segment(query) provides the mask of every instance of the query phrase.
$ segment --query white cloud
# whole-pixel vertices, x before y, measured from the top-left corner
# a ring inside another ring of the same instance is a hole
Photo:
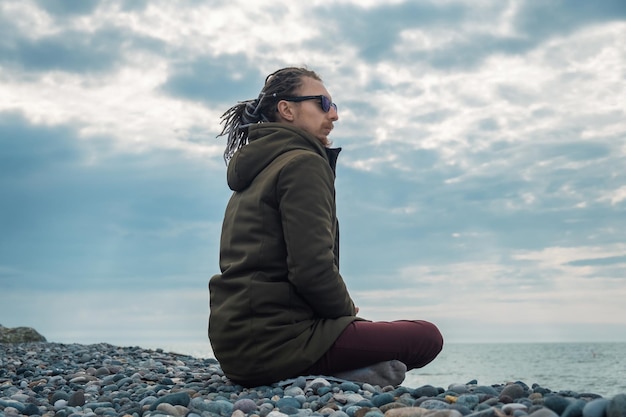
[[[564,274],[581,275],[588,275],[583,270],[582,274],[576,272],[578,267],[569,266],[572,262],[608,258],[622,256],[626,255],[626,245],[622,244],[613,244],[615,245],[599,246],[558,247],[549,247],[536,251],[523,251],[513,255],[513,258],[519,260],[525,260],[537,262],[540,267],[544,268],[561,270]]]
[[[415,148],[434,149],[438,151],[444,163],[460,166],[470,175],[480,175],[483,170],[493,173],[493,165],[477,165],[473,160],[476,154],[487,151],[495,141],[519,144],[524,153],[511,156],[528,158],[534,146],[552,142],[588,140],[592,138],[604,142],[607,136],[616,137],[626,135],[626,125],[622,104],[626,99],[626,88],[619,78],[626,69],[626,60],[620,46],[626,32],[626,24],[616,23],[578,31],[568,37],[556,39],[520,55],[495,54],[488,58],[480,67],[468,70],[444,71],[418,64],[408,67],[398,66],[391,61],[378,64],[367,78],[381,79],[390,87],[376,94],[367,96],[368,101],[376,103],[375,118],[365,121],[365,126],[376,126],[374,143],[399,142]],[[420,117],[438,111],[446,112],[444,120],[426,121]],[[495,121],[494,130],[480,129],[476,122],[481,120]],[[365,161],[352,163],[370,171]],[[342,93],[359,98],[357,90]],[[560,131],[571,131],[572,135],[554,135]],[[507,161],[495,161],[504,167],[508,167]],[[364,130],[365,138],[373,135]],[[613,112],[615,116],[599,117]],[[422,132],[418,137],[412,132]],[[538,118],[537,112],[545,112]],[[528,161],[534,165],[540,161]]]
[[[623,186],[615,190],[608,190],[598,201],[610,201],[611,205],[616,205],[621,203],[621,202],[626,200],[626,186]]]
[[[202,126],[205,139],[212,140],[217,133],[219,110],[212,111],[198,104],[168,97],[159,92],[159,87],[167,77],[167,67],[163,60],[143,56],[140,65],[123,68],[118,72],[95,78],[88,75],[83,77],[60,72],[44,74],[37,80],[14,80],[9,76],[1,77],[0,81],[3,85],[3,99],[0,103],[0,111],[20,111],[32,124],[47,125],[69,124],[77,126],[82,137],[88,138],[110,137],[116,139],[120,147],[134,151],[150,148],[181,149],[202,157],[221,155],[221,147],[194,143],[187,141],[192,131]]]
[[[626,295],[623,279],[603,275],[603,266],[571,266],[567,264],[576,260],[619,255],[624,256],[624,247],[617,246],[613,248],[549,248],[543,251],[518,253],[512,256],[518,263],[473,261],[432,266],[420,266],[406,267],[394,274],[400,288],[356,291],[354,295],[364,317],[376,320],[423,319],[445,323],[453,340],[460,330],[449,323],[455,319],[483,324],[483,326],[506,324],[524,329],[539,323],[560,325],[569,324],[602,323],[606,325],[623,323],[623,300]]]
[[[22,35],[30,39],[34,39],[53,34],[57,32],[52,20],[49,15],[37,7],[32,2],[24,1],[22,2],[2,2],[0,5],[0,10],[7,20],[13,23]]]

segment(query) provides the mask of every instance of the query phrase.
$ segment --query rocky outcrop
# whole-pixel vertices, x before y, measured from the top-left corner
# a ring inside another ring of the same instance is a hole
[[[0,325],[0,343],[19,343],[42,342],[47,342],[46,338],[39,333],[35,329],[28,327],[24,327],[8,328]]]

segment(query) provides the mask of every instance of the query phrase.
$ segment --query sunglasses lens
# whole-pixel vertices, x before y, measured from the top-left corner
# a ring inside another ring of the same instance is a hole
[[[327,97],[322,95],[321,98],[321,106],[323,111],[325,112],[329,112],[332,106],[336,111],[337,107],[336,104],[331,102]]]
[[[330,109],[330,103],[327,97],[326,97],[322,95],[321,98],[321,105],[322,109],[324,112],[328,112]]]

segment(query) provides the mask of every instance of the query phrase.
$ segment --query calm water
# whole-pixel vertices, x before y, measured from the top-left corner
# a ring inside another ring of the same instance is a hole
[[[608,398],[620,393],[626,393],[626,343],[558,343],[530,344],[447,344],[437,359],[422,369],[410,371],[402,385],[414,388],[428,384],[446,388],[453,383],[466,383],[475,379],[482,385],[500,384],[519,380],[530,386],[535,383],[554,391],[565,390],[596,393]],[[159,347],[167,351],[172,351],[191,355],[197,357],[213,357],[207,343]]]
[[[544,343],[540,344],[447,344],[438,358],[432,363],[421,369],[410,371],[403,385],[410,387],[417,387],[428,384],[446,388],[452,383],[466,383],[475,378],[482,385],[500,384],[519,380],[530,386],[535,383],[554,391],[565,390],[595,393],[610,398],[619,393],[626,393],[626,343]]]

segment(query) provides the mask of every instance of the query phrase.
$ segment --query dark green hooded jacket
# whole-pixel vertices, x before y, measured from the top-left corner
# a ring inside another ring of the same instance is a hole
[[[338,269],[338,231],[335,200],[334,167],[338,150],[326,149],[315,137],[300,129],[278,123],[263,123],[250,127],[249,143],[237,152],[230,161],[227,176],[229,186],[234,192],[227,206],[221,237],[220,264],[221,273],[212,277],[209,284],[210,294],[209,336],[214,353],[226,375],[235,382],[247,386],[265,385],[298,375],[317,361],[331,346],[348,324],[355,320],[355,308]]]

